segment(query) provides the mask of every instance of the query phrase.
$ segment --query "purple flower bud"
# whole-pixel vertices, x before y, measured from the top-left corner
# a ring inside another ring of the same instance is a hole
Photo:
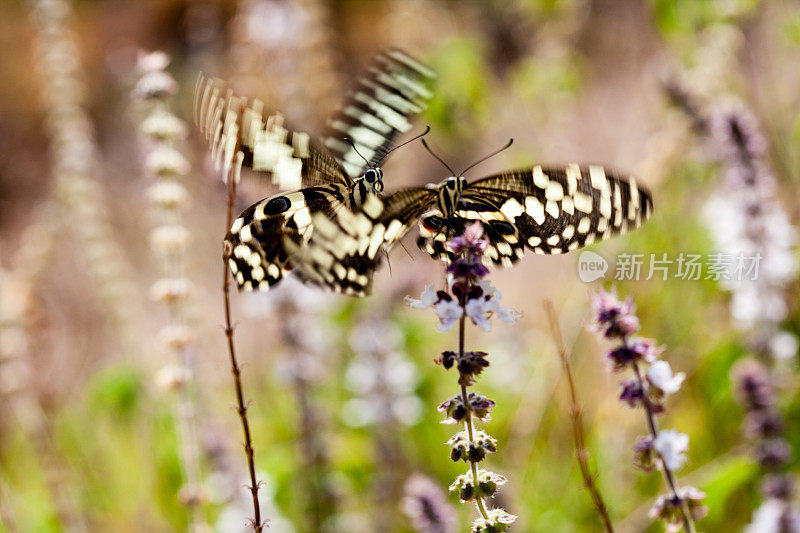
[[[644,436],[638,438],[637,442],[634,448],[634,456],[633,465],[638,468],[646,472],[651,472],[656,469],[658,462],[658,457],[653,445],[653,438],[650,436]]]
[[[727,104],[714,110],[710,117],[710,134],[717,144],[723,157],[733,160],[734,164],[742,160],[756,159],[764,155],[766,148],[766,140],[760,132],[756,118],[742,105],[738,103],[734,105]]]
[[[681,506],[685,503],[691,518],[694,522],[701,519],[708,513],[708,508],[701,503],[707,495],[699,490],[690,486],[680,488],[678,498],[670,494],[659,496],[654,506],[649,513],[652,518],[657,518],[665,521],[668,525],[668,531],[679,531],[682,521]]]
[[[479,262],[475,262],[464,259],[458,259],[447,267],[446,271],[452,274],[457,279],[482,278],[489,274],[489,270],[486,266]]]
[[[767,474],[763,479],[761,486],[761,493],[767,498],[773,498],[785,501],[791,501],[794,496],[794,484],[791,478],[783,474]]]
[[[766,369],[762,364],[752,359],[746,359],[736,364],[733,370],[733,380],[735,384],[736,392],[742,405],[749,410],[758,410],[765,409],[773,405],[775,400],[771,382]]]
[[[442,403],[438,408],[438,411],[446,414],[447,418],[443,423],[456,423],[462,421],[467,415],[467,410],[463,403],[463,399],[461,395],[457,395]],[[495,405],[494,401],[482,395],[469,391],[468,396],[469,405],[473,415],[480,420],[486,420]]]
[[[627,343],[615,349],[610,350],[606,355],[612,364],[612,369],[615,371],[621,370],[633,362],[644,361],[649,363],[654,362],[659,355],[664,351],[664,346],[657,347],[654,340],[638,337],[629,340]]]
[[[421,533],[455,533],[456,513],[448,502],[438,485],[426,477],[419,475],[413,475],[407,482],[405,488],[405,497],[403,501],[403,511],[409,518],[415,530]]]
[[[442,352],[441,356],[434,361],[438,364],[441,364],[444,368],[449,370],[454,365],[457,360],[457,353],[453,351],[446,351]]]
[[[621,387],[621,392],[619,398],[623,402],[627,403],[629,407],[634,408],[638,407],[642,404],[644,397],[644,392],[638,381],[634,379],[624,380],[620,385]]]
[[[453,252],[457,255],[462,255],[474,257],[480,257],[486,250],[488,246],[488,242],[484,237],[484,231],[482,222],[477,221],[466,227],[462,235],[455,237],[449,241],[448,245]]]
[[[616,291],[607,292],[602,289],[592,295],[592,304],[595,315],[595,321],[600,324],[608,324],[619,316],[628,313],[631,309],[633,303],[629,300],[624,303],[620,302],[617,297]]]
[[[626,338],[636,333],[640,327],[639,319],[634,315],[624,315],[613,321],[605,331],[604,335],[608,338]]]
[[[791,458],[792,453],[791,446],[785,440],[778,438],[772,438],[762,442],[756,451],[756,455],[759,462],[763,469],[773,471],[778,470],[786,466]]]
[[[745,429],[746,433],[750,438],[757,439],[763,438],[778,437],[782,435],[784,431],[784,424],[782,416],[771,408],[767,410],[759,410],[751,411],[747,416]]]

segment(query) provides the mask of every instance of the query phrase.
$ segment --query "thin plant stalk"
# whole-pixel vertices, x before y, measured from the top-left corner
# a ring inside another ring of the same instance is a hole
[[[259,484],[256,477],[254,457],[250,426],[247,416],[247,406],[244,399],[240,367],[238,363],[235,351],[234,334],[234,329],[231,318],[230,291],[230,271],[226,253],[223,253],[223,292],[225,323],[225,331],[234,383],[237,405],[237,412],[241,420],[244,439],[244,447],[250,479],[249,489],[252,495],[254,516],[252,525],[255,532],[259,533],[263,532],[263,526],[258,496]],[[236,167],[237,171],[228,177],[228,204],[225,231],[233,225],[236,191],[236,184],[238,180],[238,170],[241,166],[242,153],[238,155],[239,159]]]
[[[551,334],[566,375],[569,387],[570,397],[570,407],[575,453],[584,481],[585,486],[591,496],[594,505],[604,529],[608,533],[614,533],[614,529],[604,500],[596,484],[588,462],[589,452],[585,443],[584,429],[582,417],[582,411],[578,397],[573,367],[563,337],[558,317],[551,302],[547,300],[545,304],[550,326]]]
[[[467,430],[470,442],[474,442],[474,433],[472,419],[472,410],[469,401],[467,389],[466,385],[462,384],[461,391],[463,403],[466,408],[467,412],[464,423]],[[465,352],[465,321],[466,317],[462,314],[459,323],[459,358],[463,361]],[[481,496],[477,495],[475,498],[477,508],[485,520],[490,518],[487,513]],[[477,462],[470,462],[474,486],[478,486],[478,481]],[[466,307],[466,301],[461,302],[462,307]]]

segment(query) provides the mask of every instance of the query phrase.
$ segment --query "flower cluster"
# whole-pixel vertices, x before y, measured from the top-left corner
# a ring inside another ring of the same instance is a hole
[[[755,455],[762,469],[766,474],[762,480],[761,491],[766,500],[754,515],[753,520],[747,531],[757,532],[766,531],[780,531],[786,533],[800,533],[800,512],[793,503],[795,489],[793,480],[786,471],[791,459],[792,450],[784,435],[784,421],[776,407],[776,399],[771,380],[766,367],[753,359],[744,359],[735,365],[732,378],[739,401],[746,411],[745,431],[756,446]]]
[[[464,347],[464,331],[467,318],[476,325],[488,331],[492,315],[505,322],[513,322],[518,316],[517,312],[500,304],[501,294],[487,282],[488,268],[481,262],[489,244],[484,237],[482,224],[477,222],[466,228],[463,234],[450,240],[448,244],[456,258],[447,268],[447,289],[435,291],[432,285],[427,286],[420,299],[406,298],[413,308],[434,308],[439,320],[438,331],[447,332],[457,323],[459,327],[459,347],[457,351],[445,351],[435,360],[447,370],[455,368],[459,375],[460,393],[442,403],[437,409],[445,415],[444,423],[452,424],[463,423],[465,429],[449,439],[450,457],[454,462],[463,461],[469,464],[469,470],[457,478],[450,487],[450,491],[459,495],[462,502],[474,502],[481,516],[473,524],[472,533],[492,533],[506,531],[516,518],[502,509],[487,509],[483,500],[493,497],[500,486],[506,482],[506,477],[477,467],[487,454],[497,452],[497,441],[484,431],[474,429],[474,420],[487,421],[496,403],[487,397],[468,389],[489,364],[487,353],[482,351],[467,351]]]
[[[775,195],[776,181],[765,161],[768,144],[753,114],[740,102],[725,103],[707,111],[694,103],[691,93],[685,88],[680,88],[681,98],[676,100],[693,120],[697,130],[708,138],[716,159],[724,166],[724,179],[705,207],[707,224],[719,250],[728,254],[745,254],[760,257],[758,279],[725,284],[725,288],[731,292],[731,314],[738,328],[747,334],[750,348],[765,361],[770,360],[779,367],[796,360],[800,342],[795,334],[781,329],[781,324],[788,316],[787,289],[796,282],[799,264],[794,250],[798,233]],[[783,422],[775,406],[768,371],[759,364],[749,361],[736,368],[734,379],[741,401],[748,413],[745,431],[760,444],[756,447],[756,458],[766,472],[782,468],[791,452],[789,444],[781,438]],[[788,504],[787,489],[791,493],[791,482],[780,474],[771,474],[764,477],[762,488],[766,500],[755,514],[749,531],[800,531],[800,515]]]
[[[84,105],[89,95],[85,81],[85,74],[81,66],[80,41],[73,28],[73,4],[65,0],[37,0],[29,3],[36,32],[33,49],[36,53],[34,66],[39,72],[42,82],[42,103],[46,117],[43,121],[49,138],[54,184],[53,196],[58,204],[59,211],[52,217],[77,238],[73,248],[79,255],[92,287],[96,288],[103,312],[108,316],[119,351],[131,356],[141,352],[140,311],[143,306],[131,267],[118,239],[105,193],[99,179],[100,163],[92,118]]]
[[[741,103],[718,106],[709,113],[708,134],[725,169],[725,180],[710,199],[705,209],[707,222],[719,251],[733,254],[760,255],[758,279],[727,283],[726,288],[732,292],[731,309],[732,315],[739,325],[765,338],[758,340],[769,343],[771,337],[778,334],[777,323],[784,319],[788,312],[785,293],[786,286],[795,280],[798,270],[798,262],[794,252],[796,229],[790,224],[788,216],[775,197],[775,179],[763,161],[767,145],[752,114]],[[784,354],[792,358],[796,356],[798,342],[795,338],[794,348]]]
[[[651,434],[639,438],[635,446],[634,465],[648,473],[660,468],[664,474],[671,492],[660,497],[650,512],[651,517],[666,521],[668,531],[678,531],[683,527],[687,533],[694,531],[694,522],[704,516],[708,510],[701,504],[705,494],[690,486],[679,488],[673,473],[685,464],[689,437],[675,430],[659,430],[655,415],[665,412],[664,401],[668,396],[677,392],[685,378],[685,373],[674,373],[668,362],[658,359],[664,350],[651,339],[633,336],[639,331],[640,324],[631,299],[620,301],[615,292],[601,291],[593,296],[594,316],[590,328],[606,338],[618,341],[618,345],[607,352],[606,357],[613,372],[631,370],[633,377],[622,382],[619,399],[630,407],[644,409]]]
[[[153,180],[147,192],[147,198],[159,224],[151,231],[150,240],[152,250],[161,267],[161,278],[151,285],[150,298],[166,306],[168,320],[157,336],[157,340],[172,360],[156,374],[156,383],[160,388],[175,392],[177,427],[181,444],[179,455],[186,478],[184,487],[179,491],[179,500],[189,511],[193,527],[201,527],[205,521],[201,508],[206,502],[206,490],[202,487],[199,445],[195,437],[197,433],[196,406],[192,390],[195,335],[187,320],[187,305],[193,291],[193,285],[184,275],[184,254],[189,242],[189,230],[182,223],[183,212],[187,206],[188,192],[179,180],[189,172],[190,165],[177,146],[186,136],[186,124],[169,110],[169,99],[178,91],[177,83],[165,69],[170,63],[170,57],[163,52],[140,52],[137,64],[141,76],[131,94],[147,111],[139,126],[146,152],[143,166],[148,179]]]

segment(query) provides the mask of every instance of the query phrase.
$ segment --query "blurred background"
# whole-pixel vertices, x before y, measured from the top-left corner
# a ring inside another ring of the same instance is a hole
[[[223,329],[221,242],[225,229],[226,190],[192,121],[193,88],[200,71],[226,79],[240,96],[258,97],[309,132],[318,132],[374,53],[398,45],[437,70],[436,95],[416,127],[432,126],[427,140],[451,166],[462,167],[514,137],[514,146],[470,172],[470,179],[530,163],[598,162],[632,173],[653,192],[655,215],[638,232],[591,247],[610,263],[606,277],[587,284],[578,277],[578,252],[559,257],[528,256],[515,268],[491,273],[507,304],[523,312],[519,323],[468,332],[468,347],[488,351],[490,364],[476,387],[498,403],[486,428],[500,443],[486,465],[509,478],[495,502],[519,517],[515,532],[602,531],[574,459],[567,388],[543,310],[545,299],[554,302],[575,367],[592,464],[619,532],[662,531],[646,516],[664,481],[631,467],[635,439],[646,432],[642,414],[618,402],[618,377],[607,372],[603,346],[587,330],[591,291],[610,285],[635,298],[644,334],[668,346],[664,358],[687,376],[683,391],[670,399],[661,423],[690,435],[691,447],[680,479],[706,492],[710,515],[699,524],[702,531],[741,531],[768,497],[760,487],[767,470],[735,389],[737,361],[756,358],[770,379],[775,411],[785,419],[779,437],[797,451],[800,439],[796,335],[799,331],[796,236],[800,168],[800,4],[777,0],[161,0],[10,0],[0,7],[0,531],[247,531],[252,512]],[[377,275],[374,295],[361,301],[323,294],[289,278],[270,294],[233,294],[233,310],[264,511],[274,532],[415,532],[407,517],[408,491],[430,490],[459,516],[451,531],[465,531],[475,509],[444,494],[464,465],[450,462],[445,444],[454,428],[440,425],[436,405],[458,392],[455,375],[432,363],[437,354],[454,346],[455,335],[436,333],[433,313],[410,310],[402,299],[442,280],[441,266],[418,251],[411,236]],[[678,255],[743,251],[763,256],[758,282],[743,283],[679,277]],[[440,165],[415,142],[396,152],[385,166],[387,190],[446,178]],[[645,254],[640,280],[614,280],[619,254]],[[270,184],[244,176],[238,208],[275,192]],[[647,276],[651,254],[672,260],[667,278]],[[784,457],[777,470],[789,480],[796,474],[796,453]],[[140,97],[155,86],[165,93],[155,104]],[[164,50],[172,61],[152,56],[141,59],[141,51]],[[412,474],[431,480],[406,486]],[[763,526],[757,532],[797,531]]]

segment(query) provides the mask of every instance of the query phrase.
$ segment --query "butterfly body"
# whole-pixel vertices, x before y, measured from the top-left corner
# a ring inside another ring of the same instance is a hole
[[[383,199],[377,216],[370,217],[370,225],[351,224],[352,213],[340,212],[324,234],[311,238],[308,245],[309,260],[303,264],[300,275],[310,281],[339,290],[341,281],[335,274],[337,264],[347,268],[358,264],[371,281],[371,274],[378,264],[381,256],[365,257],[354,243],[381,241],[387,249],[400,240],[416,220],[419,224],[418,246],[433,257],[447,261],[454,258],[446,243],[451,238],[462,233],[468,225],[478,222],[482,224],[488,245],[485,257],[496,265],[509,266],[523,257],[526,250],[543,255],[565,253],[637,227],[648,218],[652,210],[650,194],[638,185],[634,178],[596,165],[581,166],[575,163],[561,166],[535,166],[503,173],[469,182],[463,177],[449,177],[438,185],[401,190]],[[368,292],[370,284],[354,287],[348,282],[349,290],[359,295]]]

